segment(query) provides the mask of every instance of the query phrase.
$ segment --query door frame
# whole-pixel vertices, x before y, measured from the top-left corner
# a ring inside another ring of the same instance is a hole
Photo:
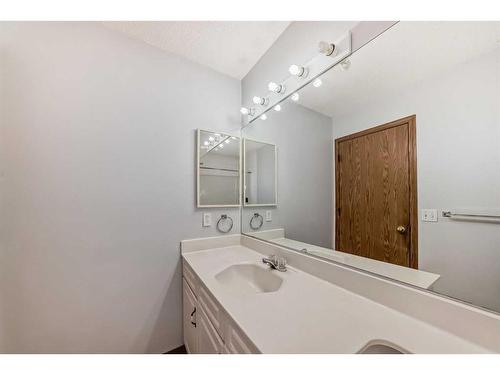
[[[407,124],[408,128],[409,188],[409,237],[409,265],[411,268],[418,269],[418,213],[417,190],[417,156],[416,133],[416,115],[415,114],[397,120],[338,138],[334,140],[335,170],[335,200],[335,226],[334,230],[335,234],[335,250],[339,248],[340,234],[338,230],[339,214],[337,208],[339,205],[339,194],[338,189],[339,171],[338,164],[339,160],[338,147],[339,143],[357,138],[391,128]]]

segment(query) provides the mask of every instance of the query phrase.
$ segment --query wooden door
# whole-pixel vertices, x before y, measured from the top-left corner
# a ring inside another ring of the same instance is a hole
[[[336,200],[336,213],[335,238],[336,250],[408,267],[418,268],[417,233],[416,154],[416,128],[415,115],[350,135],[335,140],[336,168]]]

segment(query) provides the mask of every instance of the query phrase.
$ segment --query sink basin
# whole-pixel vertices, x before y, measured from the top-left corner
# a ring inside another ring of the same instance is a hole
[[[225,286],[237,292],[244,293],[267,293],[277,291],[281,286],[283,279],[275,273],[278,272],[256,264],[236,264],[231,266],[230,266],[218,273],[215,277],[216,280]]]
[[[406,352],[398,347],[399,346],[390,343],[377,340],[374,342],[370,342],[357,353],[362,354],[405,354]]]

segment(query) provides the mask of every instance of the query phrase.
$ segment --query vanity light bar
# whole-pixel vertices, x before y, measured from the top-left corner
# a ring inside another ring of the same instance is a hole
[[[321,87],[322,81],[318,77],[335,65],[342,62],[342,69],[346,70],[349,66],[349,61],[345,59],[352,53],[351,36],[351,32],[349,31],[333,43],[322,41],[318,42],[318,54],[311,59],[306,64],[300,65],[293,64],[289,68],[290,75],[279,84],[273,81],[269,82],[268,87],[269,94],[265,97],[254,96],[252,102],[261,107],[253,109],[256,111],[251,114],[249,109],[242,110],[242,114],[246,116],[251,116],[252,118],[245,117],[243,126],[247,125],[258,118],[264,119],[268,116],[261,118],[269,110],[274,109],[277,111],[281,110],[280,102],[289,97],[296,102],[299,98],[298,91],[312,81],[314,87]],[[285,86],[289,95],[283,96],[285,92]]]

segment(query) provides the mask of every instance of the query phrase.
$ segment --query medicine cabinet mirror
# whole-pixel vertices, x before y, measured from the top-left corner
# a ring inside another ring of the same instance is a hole
[[[241,145],[240,138],[227,134],[198,129],[197,134],[197,205],[199,208],[214,207],[239,207],[241,203],[240,172],[240,153]]]

